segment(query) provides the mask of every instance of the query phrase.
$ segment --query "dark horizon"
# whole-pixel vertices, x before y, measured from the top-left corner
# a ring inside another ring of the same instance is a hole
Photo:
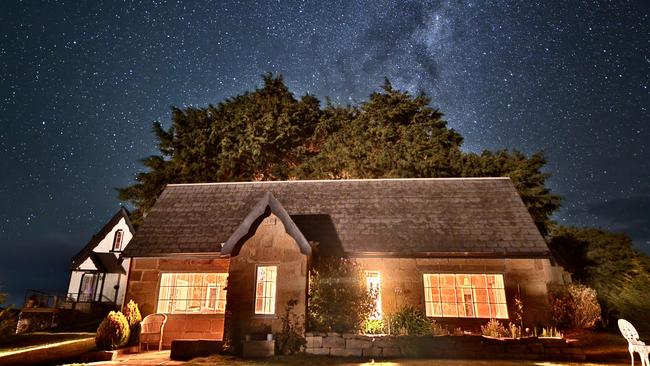
[[[138,160],[157,152],[150,124],[156,120],[169,127],[171,106],[205,106],[258,87],[265,72],[282,74],[289,89],[298,96],[307,93],[342,104],[362,101],[388,77],[395,87],[415,93],[424,89],[452,127],[463,135],[465,151],[517,149],[529,154],[542,149],[548,157],[549,188],[564,197],[563,208],[554,216],[559,224],[601,228],[629,234],[638,250],[650,254],[650,126],[648,79],[650,74],[648,5],[642,2],[621,4],[597,1],[576,4],[492,2],[488,4],[441,2],[337,2],[325,4],[281,3],[207,2],[116,5],[100,1],[87,4],[49,2],[31,6],[14,0],[0,4],[0,110],[2,165],[0,243],[7,250],[0,260],[0,286],[18,306],[26,288],[65,289],[71,259],[120,207],[115,188],[132,185],[135,174],[143,169]]]

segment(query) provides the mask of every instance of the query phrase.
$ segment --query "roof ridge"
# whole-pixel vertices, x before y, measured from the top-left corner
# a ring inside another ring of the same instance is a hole
[[[439,178],[386,178],[364,179],[333,179],[311,180],[290,180],[268,181],[250,181],[228,182],[215,182],[193,183],[171,183],[166,186],[188,186],[211,185],[222,185],[245,184],[258,184],[265,183],[263,184],[282,183],[304,183],[327,182],[359,182],[382,181],[433,181],[456,180],[510,180],[510,177],[444,177]]]

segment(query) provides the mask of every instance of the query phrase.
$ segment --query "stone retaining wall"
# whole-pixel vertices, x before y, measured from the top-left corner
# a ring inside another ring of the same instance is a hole
[[[370,336],[350,334],[326,333],[306,333],[307,346],[306,353],[320,355],[355,357],[375,357],[379,358],[410,357],[488,359],[560,360],[565,361],[586,361],[586,356],[582,347],[578,343],[563,339],[547,338],[496,339],[473,335],[463,336]]]

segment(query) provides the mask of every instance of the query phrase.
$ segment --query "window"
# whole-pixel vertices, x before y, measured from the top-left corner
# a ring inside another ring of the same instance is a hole
[[[113,251],[120,251],[121,249],[122,242],[123,236],[123,230],[120,229],[115,232],[113,246]]]
[[[382,310],[381,301],[381,290],[380,271],[365,271],[366,276],[367,286],[369,290],[373,291],[376,295],[373,313],[371,314],[370,319],[376,320],[382,318],[381,308]]]
[[[432,317],[493,318],[507,319],[508,315],[503,278],[502,274],[423,274],[424,286],[426,315]]]
[[[255,303],[255,314],[275,314],[276,288],[277,266],[259,266],[257,269]]]
[[[157,308],[157,312],[162,313],[194,313],[201,314],[224,313],[226,301],[226,291],[227,273],[163,273],[161,276],[161,281]]]

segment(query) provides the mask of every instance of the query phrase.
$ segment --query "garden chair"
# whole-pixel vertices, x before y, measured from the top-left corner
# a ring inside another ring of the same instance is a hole
[[[650,346],[645,345],[645,343],[639,340],[639,336],[637,331],[631,323],[623,319],[618,319],[618,325],[621,332],[628,342],[628,350],[630,354],[631,358],[631,362],[632,366],[634,366],[634,352],[638,353],[642,363],[642,366],[650,366],[650,362],[648,358],[648,354],[650,353]]]
[[[164,314],[156,313],[145,316],[141,323],[141,329],[139,345],[139,351],[142,352],[142,345],[145,344],[148,352],[150,343],[158,343],[158,350],[162,351],[162,346],[164,331],[164,327],[167,321],[167,316]]]

